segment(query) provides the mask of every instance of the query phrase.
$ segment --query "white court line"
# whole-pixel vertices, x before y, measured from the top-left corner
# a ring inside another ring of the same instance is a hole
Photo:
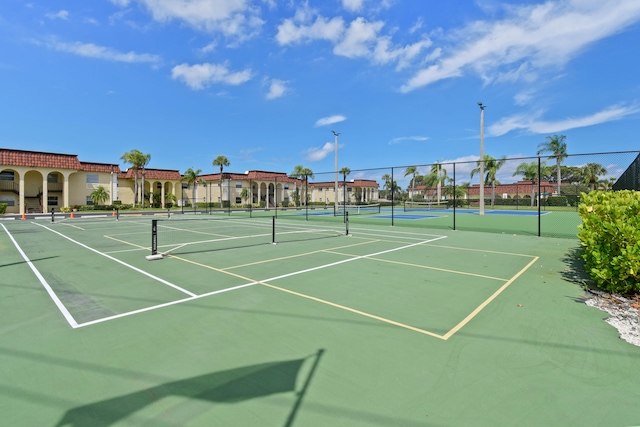
[[[80,324],[76,327],[81,327],[88,326],[103,322],[136,314],[161,308],[210,296],[260,284],[266,283],[285,278],[346,263],[365,258],[372,257],[387,253],[405,249],[419,245],[429,243],[446,238],[448,236],[440,236],[435,238],[404,246],[374,253],[355,257],[323,265],[282,275],[258,281],[256,281],[199,295],[195,295],[192,297],[166,303],[137,310],[103,318]]]
[[[23,251],[11,234],[1,222],[0,224],[7,234],[27,264],[31,269],[47,292],[65,318],[72,328],[80,327],[73,317],[59,299],[48,283],[36,268]]]
[[[99,251],[84,244],[74,240],[67,236],[61,233],[43,225],[35,223],[34,224],[44,228],[80,246],[91,251],[114,261],[129,268],[164,284],[191,296],[195,296],[197,295],[189,291],[167,281],[151,274],[143,270],[131,265],[124,262],[116,258]]]

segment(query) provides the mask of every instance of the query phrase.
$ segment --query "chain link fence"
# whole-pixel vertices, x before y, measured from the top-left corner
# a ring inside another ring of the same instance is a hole
[[[450,230],[462,230],[557,237],[575,238],[581,221],[577,211],[581,194],[597,190],[610,191],[626,189],[640,190],[640,151],[570,155],[560,158],[541,156],[510,158],[486,158],[484,162],[474,161],[429,163],[368,169],[315,172],[303,168],[293,177],[285,173],[251,171],[246,174],[223,173],[203,176],[198,182],[183,186],[177,205],[185,212],[257,216],[263,215],[284,216],[319,221],[344,221],[345,212],[349,212],[350,223],[359,224],[388,224],[392,226]]]

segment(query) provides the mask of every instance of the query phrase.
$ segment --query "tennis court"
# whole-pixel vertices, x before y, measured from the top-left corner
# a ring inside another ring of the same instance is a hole
[[[564,417],[563,425],[599,425],[613,417],[618,425],[632,425],[640,414],[630,402],[637,401],[638,349],[617,339],[615,330],[601,321],[603,313],[579,303],[581,288],[566,280],[568,265],[562,261],[576,245],[576,241],[493,234],[489,245],[484,234],[360,223],[333,216],[306,221],[300,216],[264,216],[257,217],[196,215],[40,220],[0,222],[2,342],[0,346],[2,411],[6,425],[95,426],[140,425],[261,425],[293,426],[348,425],[541,425]],[[619,410],[602,414],[584,402],[600,395],[603,387],[612,392]]]

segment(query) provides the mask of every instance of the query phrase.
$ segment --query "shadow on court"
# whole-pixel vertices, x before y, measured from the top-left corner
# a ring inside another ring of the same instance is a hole
[[[291,427],[306,391],[324,350],[320,349],[317,353],[305,358],[252,365],[221,371],[163,384],[105,400],[77,407],[67,411],[54,427],[77,427],[81,426],[108,427],[169,396],[179,396],[214,403],[235,403],[279,393],[291,393],[293,398],[292,407],[282,426]],[[301,373],[303,365],[310,358],[313,364],[308,373],[303,378]],[[301,385],[300,390],[296,390],[296,384]]]

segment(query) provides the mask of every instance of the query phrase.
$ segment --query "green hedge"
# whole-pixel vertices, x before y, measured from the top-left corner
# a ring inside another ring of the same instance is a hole
[[[625,295],[634,294],[640,292],[640,192],[626,190],[617,192],[607,192],[597,191],[581,194],[580,199],[579,212],[583,222],[580,226],[578,236],[584,249],[582,255],[588,272],[599,288],[607,292]]]
[[[0,215],[4,215],[6,213],[6,209],[8,205],[9,204],[4,203],[0,203]]]

